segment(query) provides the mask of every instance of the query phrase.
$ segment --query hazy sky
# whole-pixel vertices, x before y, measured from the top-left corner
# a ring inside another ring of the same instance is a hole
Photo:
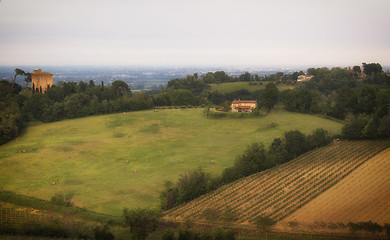
[[[390,0],[212,0],[40,0],[0,0],[0,65],[178,65],[231,65],[288,66],[307,65],[348,66],[359,65],[363,62],[378,62],[384,65],[390,65]]]

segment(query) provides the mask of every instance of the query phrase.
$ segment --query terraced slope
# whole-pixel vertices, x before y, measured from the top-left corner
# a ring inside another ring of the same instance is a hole
[[[223,221],[223,216],[230,215],[230,219],[234,218],[236,224],[252,224],[255,219],[260,216],[268,216],[279,221],[293,213],[325,191],[329,189],[371,158],[385,149],[390,147],[390,141],[386,140],[380,140],[376,141],[342,141],[314,151],[309,152],[297,158],[290,162],[257,174],[252,175],[222,187],[189,203],[166,212],[164,218],[174,220],[192,219],[196,221],[203,221],[210,212],[217,213],[220,221]]]
[[[390,147],[375,156],[366,162],[338,183],[333,187],[286,218],[280,224],[287,224],[291,221],[310,224],[315,222],[334,223],[363,222],[372,221],[381,224],[390,223]]]

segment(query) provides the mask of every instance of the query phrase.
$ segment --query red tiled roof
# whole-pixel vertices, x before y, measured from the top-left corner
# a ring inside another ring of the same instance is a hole
[[[232,104],[247,103],[257,103],[257,101],[255,100],[242,100],[238,99],[237,101],[236,99],[232,101]]]

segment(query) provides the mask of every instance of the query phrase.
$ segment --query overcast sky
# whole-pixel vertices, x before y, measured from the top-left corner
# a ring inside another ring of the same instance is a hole
[[[348,66],[359,65],[363,62],[378,62],[384,65],[390,65],[390,0],[204,0],[40,0],[0,0],[0,65],[173,65],[224,65],[237,66],[248,65],[271,66],[300,66],[304,65],[335,66]]]

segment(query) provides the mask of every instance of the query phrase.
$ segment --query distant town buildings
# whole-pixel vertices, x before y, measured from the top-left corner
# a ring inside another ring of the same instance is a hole
[[[299,77],[298,75],[297,82],[304,82],[308,81],[315,76],[311,75],[300,75]]]
[[[42,92],[42,93],[47,91],[47,89],[53,85],[53,74],[46,72],[42,72],[42,70],[40,69],[36,69],[31,75],[31,88],[33,92]]]
[[[253,111],[257,106],[257,101],[253,100],[241,100],[240,99],[232,101],[231,107],[231,111],[234,112],[253,112]]]

